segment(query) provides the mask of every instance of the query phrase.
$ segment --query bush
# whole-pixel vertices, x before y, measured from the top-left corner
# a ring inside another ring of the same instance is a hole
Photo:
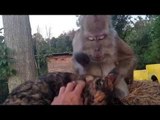
[[[4,42],[4,36],[0,36],[0,103],[4,103],[3,102],[6,98],[7,97],[9,92],[8,87],[8,78],[11,76],[16,74],[16,71],[15,70],[11,68],[12,61],[13,60],[9,58],[8,55],[8,54],[10,50],[9,50]]]

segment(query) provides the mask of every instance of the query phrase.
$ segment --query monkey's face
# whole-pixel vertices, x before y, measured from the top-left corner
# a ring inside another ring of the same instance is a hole
[[[83,30],[83,49],[86,54],[91,58],[91,61],[98,62],[105,62],[107,58],[109,58],[113,53],[115,46],[114,48],[114,43],[115,43],[113,34],[110,29],[110,18],[109,20],[108,16],[99,15],[95,16],[97,15],[93,16],[84,16],[82,31]]]
[[[115,40],[112,35],[112,33],[111,33],[106,30],[102,30],[102,31],[97,33],[93,33],[88,31],[84,33],[84,44],[83,49],[87,55],[88,55],[92,62],[105,62],[107,59],[112,57],[112,55],[114,55],[115,44]]]

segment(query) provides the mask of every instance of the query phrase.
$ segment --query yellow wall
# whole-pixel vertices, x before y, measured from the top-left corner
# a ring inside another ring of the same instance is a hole
[[[134,80],[147,80],[148,78],[147,71],[145,70],[134,70]]]
[[[157,77],[160,82],[160,64],[148,64],[150,65],[146,65],[146,70],[134,70],[134,80],[151,80],[151,76],[154,75]]]
[[[160,80],[160,64],[149,64],[151,65],[146,65],[146,69],[148,72],[148,79],[151,80],[151,76],[154,75],[158,78],[159,82]]]

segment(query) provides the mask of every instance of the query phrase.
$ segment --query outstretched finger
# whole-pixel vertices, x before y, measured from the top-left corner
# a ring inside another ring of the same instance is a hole
[[[85,86],[85,82],[83,81],[78,81],[74,91],[77,95],[81,95],[82,92]]]
[[[75,82],[71,82],[69,83],[68,83],[66,87],[65,92],[69,92],[73,90],[75,87],[76,83]]]
[[[65,87],[64,86],[60,88],[59,95],[63,94],[65,90]]]

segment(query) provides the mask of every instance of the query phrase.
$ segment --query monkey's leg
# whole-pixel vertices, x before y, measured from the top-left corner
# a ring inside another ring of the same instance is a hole
[[[120,79],[118,76],[116,83],[114,93],[115,91],[115,96],[120,99],[124,98],[125,97],[129,94],[129,89],[127,85],[127,84],[122,77]]]

